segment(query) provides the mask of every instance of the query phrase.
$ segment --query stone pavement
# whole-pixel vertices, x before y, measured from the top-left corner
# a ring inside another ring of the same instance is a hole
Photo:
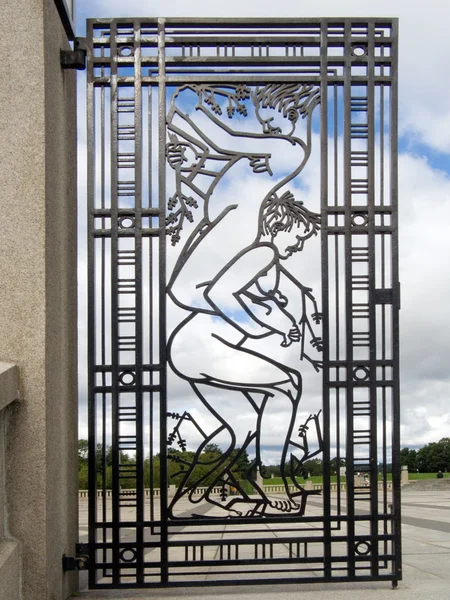
[[[145,600],[155,599],[174,600],[183,599],[220,600],[231,600],[239,597],[245,600],[290,600],[294,598],[305,600],[393,600],[450,600],[450,488],[440,491],[416,490],[411,486],[403,489],[402,499],[403,547],[403,579],[396,590],[392,590],[390,584],[385,582],[369,583],[265,585],[201,587],[139,590],[95,591],[82,590],[77,596],[86,600],[120,600],[130,598]],[[81,533],[85,530],[84,515],[82,513],[80,525]],[[80,583],[82,588],[86,576],[80,572]]]

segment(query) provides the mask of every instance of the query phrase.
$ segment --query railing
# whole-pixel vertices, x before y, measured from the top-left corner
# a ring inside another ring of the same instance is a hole
[[[264,490],[266,494],[281,494],[285,493],[285,489],[283,485],[264,485]],[[323,484],[305,484],[305,489],[320,491],[323,489]],[[121,492],[121,496],[127,496],[125,495],[136,496],[136,489],[123,489]],[[208,488],[203,487],[201,488],[197,488],[192,494],[196,496],[200,496],[206,492]],[[222,487],[214,487],[211,495],[218,496],[222,495]],[[79,498],[88,498],[89,494],[88,490],[79,490]],[[160,497],[160,488],[153,488],[153,497]],[[331,483],[330,485],[332,493],[338,490],[338,483]],[[151,490],[147,488],[144,491],[145,498],[149,498],[151,495]],[[378,490],[383,490],[384,482],[378,482]],[[341,491],[346,491],[346,483],[341,483],[340,486]],[[103,497],[103,490],[97,490],[97,497]],[[106,497],[112,497],[112,490],[106,490]],[[392,482],[388,480],[387,485],[388,490],[392,490]],[[298,491],[296,487],[292,485],[288,488],[292,492]]]
[[[135,496],[137,491],[136,489],[122,489],[120,493],[122,497],[129,495],[131,496]],[[200,496],[209,489],[206,487],[195,489],[192,493],[193,496]],[[89,490],[79,490],[79,498],[89,498]],[[212,495],[220,496],[222,492],[222,487],[214,487],[212,490]],[[153,497],[160,497],[160,488],[153,488]],[[144,491],[144,496],[148,499],[151,495],[151,490],[147,487]],[[97,497],[102,498],[103,496],[103,490],[97,490]],[[106,492],[106,497],[112,497],[112,490],[107,489]],[[171,491],[169,488],[169,497]]]

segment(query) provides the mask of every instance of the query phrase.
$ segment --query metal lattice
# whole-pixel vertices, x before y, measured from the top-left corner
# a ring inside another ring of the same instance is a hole
[[[227,20],[88,20],[89,368],[89,540],[90,587],[132,587],[239,583],[386,580],[396,583],[400,578],[399,427],[398,394],[397,147],[397,22],[391,19]],[[323,461],[323,487],[304,478],[314,459]],[[280,466],[280,485],[262,480],[269,460]]]

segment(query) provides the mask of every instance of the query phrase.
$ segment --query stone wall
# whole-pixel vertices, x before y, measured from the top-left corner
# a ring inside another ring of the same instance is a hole
[[[74,573],[63,574],[61,566],[62,553],[73,555],[77,538],[76,434],[77,430],[76,305],[76,77],[74,72],[61,70],[60,49],[70,47],[53,0],[17,0],[0,3],[0,49],[2,57],[2,70],[0,74],[0,145],[2,156],[0,163],[0,205],[2,224],[0,242],[0,360],[16,363],[21,370],[22,397],[19,407],[10,413],[6,443],[6,502],[8,535],[19,542],[21,569],[21,599],[26,600],[59,600],[69,597],[77,585]]]

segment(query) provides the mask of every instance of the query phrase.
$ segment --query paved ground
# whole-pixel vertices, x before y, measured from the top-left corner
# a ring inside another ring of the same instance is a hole
[[[263,586],[240,586],[157,589],[146,590],[92,591],[85,590],[79,593],[79,597],[89,600],[118,600],[133,598],[144,600],[157,599],[171,600],[197,598],[203,600],[233,600],[237,597],[246,600],[290,600],[297,597],[303,600],[393,600],[450,600],[450,490],[434,491],[422,491],[404,488],[403,493],[403,579],[396,590],[392,590],[390,584],[385,583],[277,585]],[[81,534],[86,525],[81,521]],[[84,512],[80,518],[84,520]]]

